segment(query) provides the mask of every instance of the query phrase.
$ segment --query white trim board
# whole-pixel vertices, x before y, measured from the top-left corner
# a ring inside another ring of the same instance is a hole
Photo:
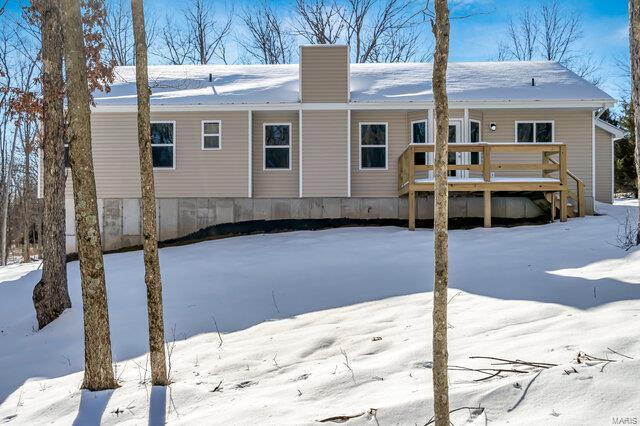
[[[304,109],[315,110],[399,110],[430,109],[434,108],[434,102],[358,102],[336,103],[298,103],[250,104],[178,105],[151,105],[151,112],[211,111],[220,111],[277,110],[275,111]],[[585,100],[581,101],[480,101],[449,101],[449,109],[528,109],[551,108],[600,108],[613,106],[616,102],[597,100]],[[133,112],[137,112],[137,105],[99,105],[90,107],[93,113]]]

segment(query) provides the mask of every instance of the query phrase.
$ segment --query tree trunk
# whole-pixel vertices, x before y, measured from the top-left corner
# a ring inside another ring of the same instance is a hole
[[[43,138],[42,142],[43,156],[43,188],[44,198],[42,235],[38,236],[42,244],[43,267],[42,280],[34,287],[33,300],[39,327],[43,328],[54,320],[66,309],[71,307],[67,281],[65,238],[65,214],[64,195],[65,187],[63,94],[64,88],[62,73],[62,41],[60,7],[59,0],[46,0],[42,3],[41,20],[42,52],[43,69],[42,76],[43,104]]]
[[[30,143],[29,139],[30,135],[29,128],[27,124],[25,134],[26,142],[25,140],[24,158],[25,162],[24,166],[23,201],[22,199],[23,209],[23,219],[22,223],[23,229],[23,248],[22,253],[23,259],[23,263],[29,263],[31,259],[29,247],[30,245],[31,216],[30,205]]]
[[[10,181],[13,176],[13,168],[15,160],[15,150],[17,143],[17,137],[18,133],[17,129],[14,129],[11,151],[4,184],[5,184],[2,203],[2,225],[0,243],[1,244],[0,251],[0,265],[5,265],[7,261],[8,255],[7,233],[8,229],[8,219],[10,187]]]
[[[161,275],[158,252],[155,191],[153,170],[150,127],[150,90],[148,84],[147,51],[142,0],[132,0],[133,27],[135,40],[136,76],[138,107],[138,128],[139,150],[143,215],[143,243],[145,274],[145,281],[147,289],[148,321],[152,384],[157,385],[168,385],[164,339],[164,328]]]
[[[447,299],[448,277],[448,169],[448,100],[446,90],[446,76],[448,60],[450,27],[447,0],[435,0],[435,22],[431,23],[436,42],[432,77],[436,119],[436,132],[434,170],[435,174],[434,191],[435,200],[434,213],[434,263],[433,340],[433,377],[435,424],[439,426],[449,426],[448,371],[447,332]]]
[[[635,144],[635,155],[636,181],[638,190],[640,190],[640,144],[639,140],[640,136],[640,0],[629,0],[629,37],[632,84],[632,103],[634,110]],[[636,231],[636,245],[640,245],[640,207],[638,210],[638,219]]]
[[[80,0],[62,0],[62,17],[64,41],[64,52],[66,71],[69,126],[69,143],[72,177],[74,192],[76,234],[80,271],[83,304],[85,351],[85,373],[82,388],[94,391],[117,388],[117,384],[113,374],[107,298],[96,195],[96,190],[91,145],[91,137],[90,96],[87,82],[86,55],[83,37],[80,8]]]

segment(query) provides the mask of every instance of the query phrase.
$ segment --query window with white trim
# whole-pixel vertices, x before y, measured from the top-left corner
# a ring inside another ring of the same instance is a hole
[[[417,121],[411,121],[411,144],[427,144],[427,129],[428,129],[426,120],[421,120]],[[414,155],[415,160],[415,164],[423,165],[426,164],[426,159],[427,157],[425,152],[416,152]]]
[[[291,123],[264,123],[264,170],[291,170]]]
[[[516,141],[526,143],[546,143],[553,142],[554,138],[554,123],[551,121],[527,121],[525,122],[516,122]]]
[[[151,140],[153,167],[157,169],[171,169],[175,168],[175,122],[171,121],[159,121],[151,123]]]
[[[202,137],[202,150],[217,150],[221,149],[221,120],[207,120],[202,122],[202,127],[201,131]]]
[[[387,123],[360,123],[360,169],[387,169]]]

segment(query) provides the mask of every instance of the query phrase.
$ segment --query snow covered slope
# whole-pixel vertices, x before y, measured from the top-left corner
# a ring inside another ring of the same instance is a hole
[[[48,328],[36,333],[30,293],[41,272],[0,269],[0,423],[10,424],[161,424],[309,424],[333,416],[355,416],[346,424],[423,424],[432,416],[431,381],[431,294],[433,238],[430,229],[412,232],[399,228],[348,228],[324,231],[238,237],[161,250],[167,332],[170,343],[172,384],[167,391],[146,384],[146,315],[142,255],[138,252],[108,255],[106,261],[114,358],[121,387],[113,392],[81,393],[83,354],[82,322],[77,262],[69,265],[70,286],[74,307]],[[483,409],[456,411],[454,423],[564,425],[611,424],[614,418],[640,418],[640,250],[626,252],[614,246],[620,223],[631,206],[597,206],[604,215],[541,226],[464,230],[450,232],[451,271],[449,312],[451,408],[479,407]],[[496,368],[491,361],[469,357],[486,356],[558,364],[548,370],[519,366],[526,373],[507,373],[494,377],[467,368]],[[615,361],[608,363],[577,356],[579,352]]]

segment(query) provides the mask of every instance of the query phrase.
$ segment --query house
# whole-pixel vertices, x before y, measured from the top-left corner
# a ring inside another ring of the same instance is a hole
[[[153,155],[161,241],[176,238],[215,224],[260,220],[340,218],[377,219],[429,219],[433,214],[430,192],[434,112],[430,63],[350,64],[348,47],[341,45],[300,46],[300,65],[256,65],[150,66]],[[451,191],[450,213],[451,217],[502,217],[523,218],[550,214],[565,216],[594,213],[594,200],[612,202],[612,140],[621,136],[618,129],[598,119],[600,113],[615,102],[613,98],[556,62],[476,62],[449,64],[448,76]],[[95,105],[92,112],[92,137],[96,182],[105,250],[140,244],[140,190],[136,118],[135,67],[118,67],[110,93],[94,93]],[[66,191],[68,251],[75,251],[72,186],[68,177]]]

